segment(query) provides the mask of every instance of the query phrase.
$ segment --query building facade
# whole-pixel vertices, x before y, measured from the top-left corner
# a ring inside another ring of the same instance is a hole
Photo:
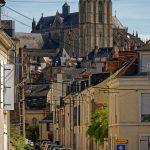
[[[109,142],[110,148],[111,150],[115,150],[117,145],[121,144],[116,142],[118,141],[116,140],[121,141],[122,140],[124,146],[129,150],[147,150],[150,148],[149,144],[150,126],[149,122],[150,122],[149,118],[150,94],[149,73],[150,51],[150,46],[146,45],[138,50],[139,58],[137,63],[135,64],[138,70],[138,72],[132,75],[127,75],[121,76],[108,82],[108,86],[110,90],[109,97],[109,138],[110,144]]]
[[[0,95],[1,99],[0,112],[0,121],[1,119],[0,128],[0,135],[1,133],[0,140],[0,149],[7,150],[8,150],[9,146],[10,138],[10,110],[13,110],[14,102],[14,83],[12,84],[10,84],[7,82],[13,82],[14,78],[14,68],[11,70],[10,68],[8,69],[12,71],[10,78],[9,74],[5,75],[7,73],[9,73],[5,71],[9,68],[5,65],[10,63],[14,64],[14,56],[9,54],[12,52],[13,49],[15,52],[15,45],[14,43],[8,35],[1,29],[0,30],[0,61],[1,65],[0,70],[1,81],[0,79],[1,86]],[[7,85],[9,84],[10,88],[11,89],[12,89],[8,95],[7,91],[8,91],[6,85]],[[12,80],[10,81],[10,80],[6,77],[8,77]],[[12,96],[10,97],[8,96],[10,95]],[[7,99],[8,97],[9,97],[9,99]],[[6,79],[7,78],[7,81]]]
[[[112,4],[111,0],[100,0],[96,1],[92,0],[90,1],[84,0],[80,0],[79,3],[79,20],[80,28],[79,26],[80,44],[80,49],[82,50],[86,50],[83,52],[85,56],[86,55],[93,49],[97,46],[98,48],[103,47],[111,47],[113,46],[112,29]]]

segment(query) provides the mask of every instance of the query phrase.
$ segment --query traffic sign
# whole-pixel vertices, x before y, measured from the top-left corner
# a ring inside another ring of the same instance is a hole
[[[116,139],[115,142],[117,144],[127,144],[128,142],[128,140],[126,139]]]
[[[116,150],[126,150],[126,144],[116,144]]]

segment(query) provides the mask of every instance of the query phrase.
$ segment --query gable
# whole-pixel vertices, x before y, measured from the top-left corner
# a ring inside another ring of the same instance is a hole
[[[61,23],[62,25],[63,19],[58,13],[57,13],[55,17],[54,21],[52,25],[52,27],[60,27]]]

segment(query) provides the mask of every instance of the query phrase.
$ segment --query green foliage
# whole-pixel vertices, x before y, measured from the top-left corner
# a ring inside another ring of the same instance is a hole
[[[16,126],[14,125],[10,125],[10,140],[12,144],[16,147],[16,150],[30,150],[30,146],[29,145],[25,143],[25,139],[20,135],[16,129]]]
[[[27,127],[28,128],[26,129],[32,133],[38,130],[38,126],[34,125],[30,125]]]
[[[88,124],[87,132],[86,132],[88,136],[89,136],[96,139],[97,140],[98,140],[102,143],[104,142],[104,138],[107,138],[108,136],[108,107],[104,108],[100,110],[95,111],[92,115],[91,117],[91,121],[89,125]]]
[[[26,150],[30,150],[30,145],[25,145],[24,149]]]

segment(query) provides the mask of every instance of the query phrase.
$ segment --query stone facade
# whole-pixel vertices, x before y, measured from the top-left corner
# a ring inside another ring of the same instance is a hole
[[[103,1],[102,0],[96,1],[92,0],[90,1],[84,0],[80,0],[79,8],[80,24],[80,49],[85,50],[81,52],[84,54],[84,55],[90,53],[88,52],[95,48],[95,46],[102,47],[112,47],[112,4],[111,0],[107,0]]]
[[[56,12],[56,15],[53,16],[43,17],[43,14],[37,24],[33,19],[32,28],[32,33],[40,33],[48,35],[48,38],[53,40],[59,43],[59,48],[65,48],[69,55],[73,57],[78,56],[85,56],[97,46],[98,48],[105,47],[112,47],[116,45],[120,47],[131,47],[131,44],[138,46],[144,43],[138,38],[138,34],[134,35],[128,34],[128,28],[124,27],[121,23],[116,16],[112,16],[112,0],[100,0],[96,1],[92,0],[91,1],[85,0],[79,0],[79,12],[70,13],[70,7],[66,2],[62,8],[62,13]]]

